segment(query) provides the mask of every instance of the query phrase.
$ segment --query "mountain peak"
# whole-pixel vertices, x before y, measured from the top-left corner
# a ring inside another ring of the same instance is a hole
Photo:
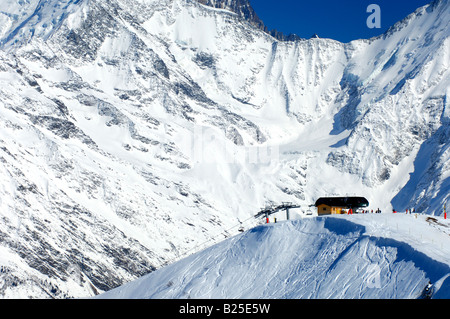
[[[245,19],[253,25],[259,28],[264,28],[264,25],[261,19],[259,18],[248,0],[198,0],[199,3],[212,7],[221,9],[225,9],[231,11],[235,13],[240,17]]]
[[[245,20],[257,28],[269,34],[278,40],[283,41],[295,41],[300,39],[300,37],[294,34],[285,35],[284,33],[279,31],[275,29],[269,30],[262,20],[258,16],[248,0],[196,0],[200,3],[214,8],[225,9],[235,13],[241,18]]]

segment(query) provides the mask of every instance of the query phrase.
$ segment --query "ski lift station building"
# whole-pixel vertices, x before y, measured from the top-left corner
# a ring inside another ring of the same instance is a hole
[[[366,207],[370,204],[367,199],[363,197],[320,197],[315,203],[317,210],[318,215],[339,214],[344,214],[345,210],[350,209],[354,210],[359,208]]]

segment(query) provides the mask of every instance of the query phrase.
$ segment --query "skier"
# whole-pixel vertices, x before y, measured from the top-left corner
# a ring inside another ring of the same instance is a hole
[[[422,292],[421,299],[431,299],[434,292],[434,288],[432,283],[429,280],[429,282]]]

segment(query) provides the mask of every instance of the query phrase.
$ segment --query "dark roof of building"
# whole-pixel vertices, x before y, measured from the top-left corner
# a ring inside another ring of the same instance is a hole
[[[315,205],[316,207],[323,204],[330,206],[341,207],[365,207],[369,205],[369,203],[367,199],[363,197],[321,197],[316,201]]]

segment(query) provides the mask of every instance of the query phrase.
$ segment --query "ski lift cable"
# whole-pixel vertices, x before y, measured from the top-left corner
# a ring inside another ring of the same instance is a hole
[[[227,237],[229,232],[233,229],[244,224],[253,219],[261,216],[267,211],[269,215],[284,209],[288,208],[297,208],[302,206],[289,203],[282,203],[284,204],[273,207],[268,207],[262,210],[258,213],[235,225],[227,229],[216,235],[212,236],[207,240],[187,250],[176,257],[171,259],[162,265],[166,265],[182,258],[192,252],[198,251],[207,244],[212,242],[216,242],[219,236],[223,236]]]
[[[223,236],[227,237],[226,233],[237,227],[242,225],[250,220],[254,219],[254,216],[252,216],[247,219],[229,228],[214,236],[212,236],[207,240],[206,241],[195,246],[187,250],[176,257],[171,259],[161,265],[163,266],[167,265],[180,259],[194,251],[200,251],[198,250],[206,244],[207,244],[211,242],[216,242],[216,241],[219,236]]]

